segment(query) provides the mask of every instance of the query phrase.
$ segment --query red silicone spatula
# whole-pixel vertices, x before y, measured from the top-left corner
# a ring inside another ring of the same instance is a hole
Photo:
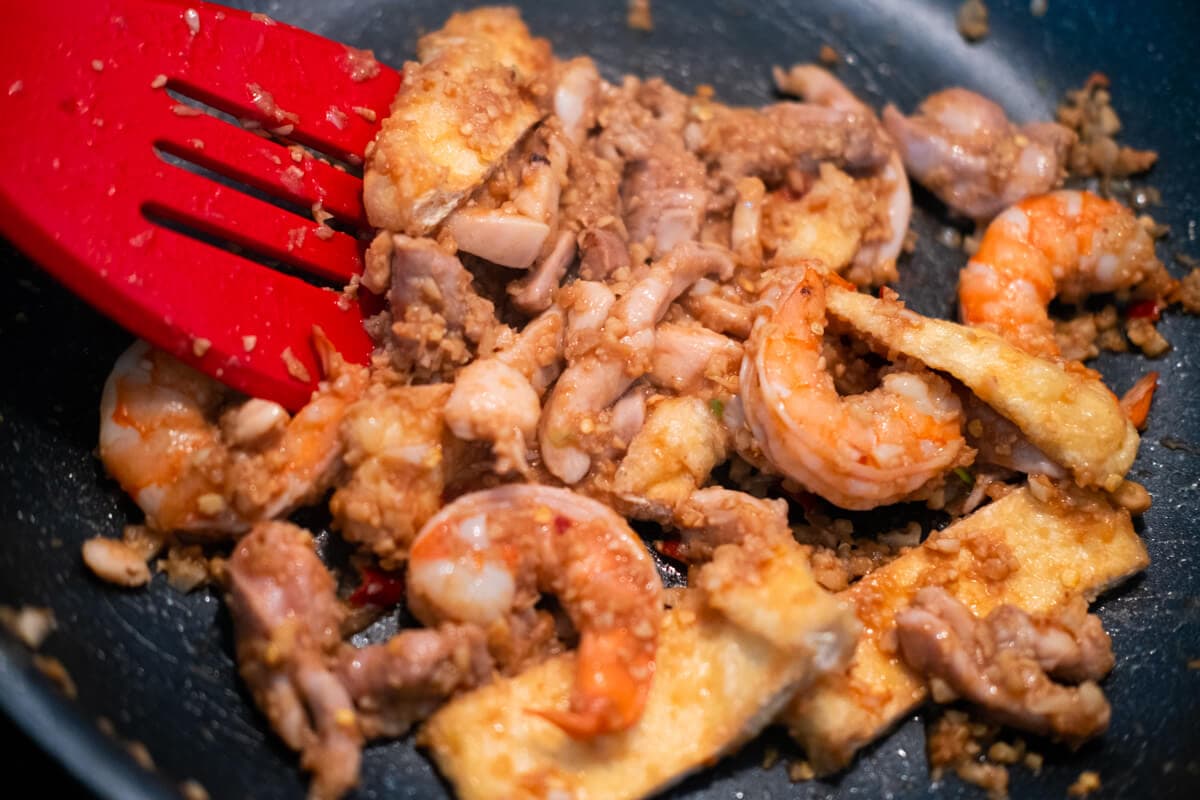
[[[371,349],[358,305],[341,299],[337,289],[362,269],[360,240],[317,223],[310,210],[317,204],[351,232],[365,228],[360,179],[277,139],[282,136],[347,164],[357,164],[399,87],[401,76],[360,51],[256,15],[191,0],[40,0],[12,5],[0,27],[0,231],[80,296],[139,336],[241,391],[297,408],[307,400],[320,375],[310,337],[316,324],[348,359],[364,362]],[[182,167],[177,158],[286,203],[294,212]],[[240,255],[230,249],[284,265],[327,284],[321,287]],[[243,121],[238,125],[200,109],[205,105]]]

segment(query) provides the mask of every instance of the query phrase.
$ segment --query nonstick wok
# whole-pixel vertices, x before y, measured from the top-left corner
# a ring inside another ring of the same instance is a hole
[[[50,606],[60,624],[42,651],[62,661],[78,689],[69,701],[32,667],[29,653],[6,635],[0,635],[0,702],[13,722],[5,749],[11,775],[30,774],[32,739],[98,796],[123,800],[177,797],[179,781],[196,779],[216,798],[300,798],[306,790],[296,757],[279,743],[237,680],[228,615],[214,589],[178,594],[159,575],[145,591],[124,591],[99,583],[81,564],[79,544],[91,535],[115,536],[140,514],[105,475],[94,454],[100,390],[108,369],[131,338],[58,286],[12,247],[0,241],[0,349],[6,365],[0,387],[0,604]],[[970,45],[955,32],[955,0],[654,0],[655,30],[650,34],[626,28],[624,1],[531,0],[519,3],[533,32],[551,38],[559,54],[591,54],[611,81],[623,73],[662,75],[684,91],[707,82],[728,102],[758,104],[771,99],[770,66],[814,59],[823,43],[845,56],[836,73],[876,108],[891,100],[907,111],[931,91],[958,84],[992,96],[1020,121],[1051,118],[1057,99],[1098,70],[1110,76],[1126,143],[1159,150],[1160,160],[1149,180],[1163,195],[1154,217],[1172,227],[1159,252],[1178,276],[1184,271],[1173,255],[1200,256],[1200,124],[1199,4],[1192,0],[1109,2],[1051,0],[1045,17],[1034,17],[1028,0],[991,0],[989,37]],[[1076,752],[1035,741],[1047,761],[1040,775],[1013,768],[1012,796],[1061,797],[1082,770],[1096,770],[1104,783],[1097,797],[1200,798],[1200,671],[1188,665],[1200,656],[1200,377],[1200,319],[1170,313],[1160,328],[1175,347],[1157,362],[1132,354],[1104,354],[1095,363],[1118,394],[1149,368],[1161,371],[1161,384],[1131,477],[1150,488],[1155,504],[1138,522],[1153,561],[1146,573],[1100,600],[1096,606],[1113,640],[1118,664],[1104,685],[1114,708],[1110,732]],[[950,777],[930,787],[921,715],[914,715],[860,755],[847,773],[792,785],[784,764],[762,769],[768,747],[787,758],[800,755],[780,733],[770,733],[670,792],[670,797],[979,797],[983,792]],[[397,67],[413,52],[416,36],[440,26],[456,4],[442,0],[262,0],[246,6],[375,53]],[[901,261],[900,294],[920,312],[953,317],[956,275],[966,256],[938,242],[948,218],[935,199],[917,191],[917,251]],[[445,797],[451,792],[408,738],[367,747],[358,798]],[[130,739],[143,743],[155,762],[153,771],[138,767],[122,745]],[[45,770],[36,775],[41,793],[79,788]],[[101,731],[106,719],[120,741]]]

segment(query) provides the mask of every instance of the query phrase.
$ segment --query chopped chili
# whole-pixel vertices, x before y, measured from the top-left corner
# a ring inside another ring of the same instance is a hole
[[[1138,319],[1145,318],[1153,321],[1158,321],[1161,315],[1162,306],[1157,299],[1147,299],[1129,305],[1126,310],[1126,316],[1131,319]]]
[[[405,590],[405,585],[401,576],[383,571],[370,567],[364,567],[361,571],[362,582],[349,597],[349,603],[356,608],[369,604],[382,607],[389,607],[397,604],[404,598]]]
[[[683,560],[683,548],[682,541],[678,539],[661,540],[658,544],[658,549],[663,555],[676,560]]]

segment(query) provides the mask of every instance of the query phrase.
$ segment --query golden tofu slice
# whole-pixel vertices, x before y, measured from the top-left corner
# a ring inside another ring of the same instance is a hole
[[[683,501],[707,480],[713,468],[726,458],[725,434],[722,425],[706,401],[696,397],[676,397],[664,399],[653,407],[640,431],[633,437],[616,473],[613,486],[614,491],[629,503],[645,505],[666,513]]]
[[[543,114],[511,68],[501,63],[493,47],[481,39],[463,39],[453,47],[440,48],[426,63],[406,63],[404,83],[369,153],[364,178],[364,201],[370,223],[376,227],[417,237],[430,231],[487,179],[504,158]]]
[[[554,62],[551,45],[547,39],[532,36],[516,8],[492,6],[452,14],[440,30],[421,37],[417,45],[418,58],[423,62],[429,61],[442,50],[461,46],[462,40],[484,41],[492,47],[496,58],[501,64],[515,72],[518,82],[524,85],[530,85],[546,77]]]
[[[832,285],[826,295],[829,312],[896,351],[916,359],[935,370],[947,372],[968,386],[979,398],[1017,425],[1033,444],[1058,463],[1068,468],[1081,485],[1117,490],[1136,455],[1139,442],[1137,431],[1121,411],[1116,397],[1103,384],[1095,373],[1073,364],[1056,362],[1030,355],[988,331],[921,316],[895,303]]]
[[[830,645],[849,640],[852,645],[858,634],[857,625],[846,619],[850,604],[832,601],[834,596],[814,581],[809,564],[810,551],[790,540],[774,541],[752,539],[741,545],[722,545],[714,551],[712,559],[697,572],[694,585],[705,593],[707,603],[743,630],[755,633],[780,649],[815,654],[823,658],[840,658],[842,647],[822,645],[822,636]],[[819,665],[818,671],[826,671],[835,665],[827,663]]]
[[[791,701],[780,716],[820,774],[845,767],[858,749],[884,733],[893,723],[924,701],[927,691],[925,680],[907,667],[896,650],[895,617],[923,586],[942,586],[981,618],[1001,604],[1012,604],[1031,614],[1046,613],[1075,595],[1090,599],[1149,564],[1144,544],[1133,530],[1128,512],[1113,509],[1101,495],[1081,490],[1039,501],[1027,487],[1015,491],[940,532],[934,533],[922,544],[838,594],[853,603],[865,631],[846,672],[829,675]]]
[[[770,568],[741,582],[729,616],[707,604],[705,590],[684,590],[673,608],[664,614],[653,682],[642,719],[626,732],[577,742],[529,709],[566,708],[575,675],[574,653],[551,659],[511,679],[505,679],[454,699],[428,720],[418,737],[462,800],[548,798],[621,800],[648,796],[709,765],[761,730],[778,712],[782,701],[825,669],[843,666],[858,630],[846,608],[814,583],[803,548],[781,546],[766,563]],[[787,620],[765,620],[767,639],[733,621],[755,602],[760,606],[792,600],[782,611]],[[731,562],[714,568],[715,575],[733,567],[741,558],[728,544],[716,553]]]

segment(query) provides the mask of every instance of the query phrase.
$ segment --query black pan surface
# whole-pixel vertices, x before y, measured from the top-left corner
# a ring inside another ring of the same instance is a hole
[[[180,596],[157,577],[147,591],[123,592],[100,584],[82,567],[78,546],[91,535],[115,535],[139,514],[104,475],[94,455],[100,386],[129,336],[65,292],[11,247],[0,241],[0,349],[6,365],[0,387],[0,603],[48,605],[61,624],[42,649],[64,663],[78,687],[78,700],[66,701],[30,665],[28,653],[0,634],[0,704],[16,724],[100,796],[123,800],[177,797],[177,782],[194,777],[216,798],[299,798],[306,787],[294,756],[276,741],[235,678],[229,619],[211,590]],[[1151,182],[1164,197],[1154,216],[1172,227],[1159,255],[1200,255],[1200,129],[1194,118],[1200,106],[1200,4],[1190,0],[1095,3],[1052,0],[1043,19],[1031,16],[1028,0],[991,0],[991,36],[970,46],[954,32],[954,0],[796,0],[654,0],[656,30],[648,35],[624,27],[624,2],[522,1],[530,28],[552,39],[559,54],[590,53],[610,80],[625,72],[664,76],[681,89],[708,82],[727,101],[758,104],[770,98],[769,67],[813,59],[823,43],[848,57],[837,73],[875,107],[891,99],[907,110],[933,90],[957,83],[992,96],[1019,120],[1049,117],[1064,89],[1079,86],[1094,69],[1110,74],[1127,142],[1161,151]],[[1140,356],[1107,354],[1095,362],[1118,393],[1151,367],[1164,375],[1132,477],[1148,485],[1156,502],[1139,524],[1153,560],[1149,571],[1097,605],[1117,651],[1117,665],[1105,687],[1114,706],[1108,735],[1074,753],[1038,743],[1049,758],[1040,776],[1013,769],[1013,796],[1060,797],[1084,768],[1100,772],[1103,797],[1200,797],[1200,672],[1187,664],[1200,656],[1200,502],[1200,319],[1172,315],[1160,328],[1176,347],[1152,365]],[[978,797],[981,792],[950,778],[930,788],[921,721],[915,716],[859,756],[852,770],[828,780],[791,785],[783,767],[759,768],[767,745],[794,754],[782,736],[771,734],[715,768],[686,781],[670,796],[684,798],[801,797]],[[438,27],[457,3],[444,0],[260,0],[247,6],[375,53],[397,67],[411,53],[418,34]],[[956,274],[965,256],[935,242],[946,217],[935,201],[918,194],[918,252],[901,266],[900,294],[921,312],[951,316]],[[447,797],[449,790],[409,740],[369,746],[357,798]],[[95,726],[97,718],[109,719],[119,736],[144,742],[158,768],[147,773]]]

